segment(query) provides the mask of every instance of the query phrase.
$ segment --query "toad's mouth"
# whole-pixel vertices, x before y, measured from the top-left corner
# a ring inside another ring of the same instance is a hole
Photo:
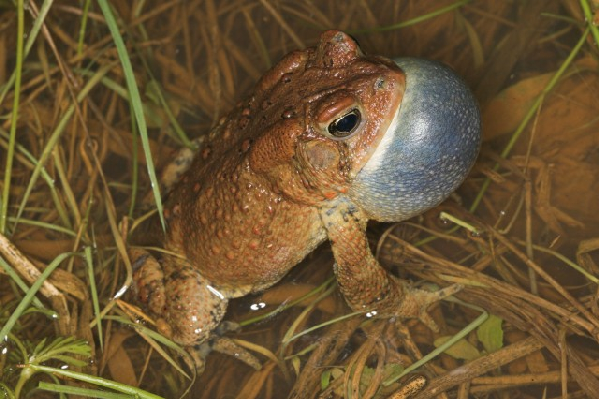
[[[376,149],[352,182],[349,194],[352,201],[361,207],[371,219],[382,221],[401,221],[416,215],[438,204],[450,195],[465,179],[479,152],[481,139],[480,113],[476,100],[464,82],[449,68],[437,62],[410,58],[398,58],[394,60],[406,75],[406,88],[401,105]]]

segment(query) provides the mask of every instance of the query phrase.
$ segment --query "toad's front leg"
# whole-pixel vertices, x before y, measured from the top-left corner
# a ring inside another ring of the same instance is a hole
[[[346,198],[340,197],[323,209],[321,215],[324,225],[331,243],[336,262],[335,271],[340,289],[350,307],[356,311],[375,311],[381,316],[405,318],[417,318],[434,331],[438,330],[437,325],[426,311],[429,305],[455,293],[462,288],[458,285],[453,285],[435,292],[426,291],[411,287],[409,283],[393,276],[384,269],[375,258],[369,247],[365,231],[367,219],[363,212]]]

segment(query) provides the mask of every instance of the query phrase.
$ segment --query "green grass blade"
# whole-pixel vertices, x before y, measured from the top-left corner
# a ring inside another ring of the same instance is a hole
[[[28,366],[34,371],[39,372],[45,372],[51,374],[58,375],[84,382],[97,386],[114,390],[125,394],[132,395],[136,398],[145,399],[163,399],[162,397],[148,392],[144,390],[99,377],[86,374],[69,370],[64,370],[45,366],[35,365]]]
[[[119,31],[116,20],[107,0],[97,0],[101,9],[111,34],[117,50],[129,91],[130,95],[133,112],[141,138],[143,148],[146,158],[146,162],[148,174],[151,181],[152,190],[160,218],[163,229],[165,228],[165,224],[162,209],[162,204],[158,181],[152,159],[147,132],[147,126],[143,110],[143,106],[138,88],[134,76],[131,62],[125,45]]]
[[[28,39],[24,49],[24,58],[26,58],[29,53],[31,48],[37,37],[47,14],[54,0],[45,0],[41,8],[38,16],[34,22],[31,30],[28,35]],[[15,73],[13,73],[6,84],[2,86],[2,90],[0,94],[0,104],[3,103],[5,97],[8,91],[14,85],[16,77]],[[20,35],[21,37],[24,35]]]
[[[40,173],[50,190],[55,209],[58,213],[60,219],[64,226],[71,226],[65,209],[60,200],[54,180],[48,173],[42,165]],[[30,153],[28,149],[17,143],[16,145],[16,149],[21,155],[17,155],[17,160],[21,159],[21,162],[25,164],[27,168],[34,169],[37,162],[34,156]],[[9,133],[6,132],[0,128],[0,136],[7,140],[6,148],[8,148]],[[8,217],[8,221],[15,224],[16,218]],[[1,146],[5,146],[3,142]]]
[[[423,15],[404,21],[391,25],[380,27],[376,27],[367,29],[355,30],[347,31],[352,34],[374,32],[383,31],[396,30],[404,28],[415,25],[438,16],[452,11],[457,8],[461,7],[470,2],[470,0],[461,0],[456,2],[445,7],[440,8],[430,13]]]
[[[74,395],[78,397],[87,397],[103,399],[131,399],[136,397],[131,395],[118,393],[109,392],[93,389],[72,386],[68,386],[56,384],[52,384],[44,382],[40,382],[38,388],[45,391],[59,393]]]
[[[94,312],[96,321],[96,325],[98,330],[98,335],[100,346],[103,352],[103,333],[101,319],[101,313],[98,294],[95,279],[94,271],[93,262],[91,254],[91,247],[87,246],[84,251],[84,254],[87,265],[88,277],[90,290]]]
[[[558,70],[553,76],[534,103],[519,126],[510,139],[510,140],[499,156],[504,159],[508,156],[520,136],[543,102],[546,95],[554,88],[558,81],[573,61],[584,43],[589,32],[588,27],[584,32],[579,41],[572,49],[568,57],[562,64]],[[491,179],[487,177],[483,182],[481,189],[469,209],[470,212],[474,212],[482,200],[486,191],[491,183]],[[499,165],[496,163],[493,169],[495,171],[498,169]]]
[[[71,229],[45,222],[41,222],[36,220],[29,220],[20,218],[18,222],[27,225],[34,226],[53,231],[61,233],[71,237],[75,237],[76,236],[75,232]],[[8,217],[8,221],[15,223],[17,222],[17,219],[13,217]]]
[[[63,260],[70,256],[74,255],[74,253],[63,253],[56,257],[44,270],[39,277],[31,286],[24,297],[16,308],[0,331],[0,340],[7,336],[14,326],[21,315],[27,308],[42,285],[50,275],[60,264]]]
[[[8,142],[9,147],[7,153],[2,197],[0,200],[0,234],[5,234],[9,201],[13,162],[15,154],[16,134],[20,97],[20,92],[23,62],[24,57],[23,53],[24,23],[24,0],[18,0],[16,5],[17,7],[17,34],[15,76],[14,89],[14,99],[11,120],[10,136]]]
[[[4,271],[17,285],[21,290],[26,293],[28,291],[29,287],[22,279],[12,267],[5,261],[3,257],[0,256],[0,266]],[[42,302],[35,296],[33,299],[33,306],[39,309],[46,310]],[[59,316],[55,311],[54,316]]]
[[[450,339],[422,358],[405,369],[399,374],[391,377],[387,380],[383,382],[383,386],[388,386],[394,383],[407,374],[417,369],[445,351],[458,341],[467,337],[469,333],[479,327],[489,316],[488,312],[484,312],[467,326],[457,333]]]
[[[87,23],[89,15],[89,7],[91,3],[91,0],[85,0],[83,11],[82,13],[81,24],[79,32],[79,37],[77,47],[77,53],[80,57],[83,51],[83,45],[85,38],[85,34],[87,27]]]
[[[592,10],[588,0],[580,0],[580,3],[585,15],[585,18],[587,25],[590,30],[596,45],[599,49],[599,28],[596,26],[595,17]]]
[[[67,109],[59,122],[57,127],[50,136],[40,158],[35,167],[26,190],[21,201],[16,218],[15,227],[24,209],[33,188],[40,174],[43,167],[48,159],[51,155],[53,150],[57,144],[59,139],[70,121],[74,113],[75,105],[71,104]],[[87,96],[90,90],[94,87],[101,81],[102,77],[112,69],[115,66],[111,63],[104,66],[93,76],[91,78],[86,85],[78,94],[76,100],[79,103],[83,101]]]
[[[11,388],[7,385],[3,383],[0,383],[0,393],[1,391],[4,395],[4,398],[9,399],[13,399],[15,398],[14,393]]]

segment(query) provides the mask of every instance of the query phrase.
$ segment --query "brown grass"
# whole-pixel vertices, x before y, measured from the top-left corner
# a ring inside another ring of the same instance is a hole
[[[445,61],[466,79],[482,104],[485,143],[479,162],[456,196],[419,218],[394,226],[374,224],[369,231],[382,261],[403,278],[445,285],[456,281],[465,286],[452,303],[444,302],[430,311],[442,330],[437,336],[416,322],[400,323],[351,317],[289,341],[289,336],[349,312],[336,292],[315,304],[311,298],[272,317],[250,325],[232,336],[265,346],[264,369],[257,372],[230,357],[209,355],[205,372],[191,389],[193,398],[299,398],[328,397],[383,398],[395,391],[408,379],[394,380],[398,373],[433,350],[441,338],[453,336],[485,312],[500,317],[503,323],[474,329],[449,352],[430,360],[418,371],[428,382],[416,398],[482,395],[498,397],[599,397],[599,323],[597,301],[597,257],[599,224],[598,45],[591,35],[583,37],[585,18],[578,1],[510,2],[474,0],[452,11],[400,29],[377,30],[448,7],[453,1],[336,2],[251,0],[112,2],[147,113],[152,159],[159,170],[186,138],[175,132],[180,128],[191,138],[206,133],[275,61],[290,50],[313,44],[323,28],[353,30],[364,51],[389,56],[417,56]],[[20,380],[21,352],[30,353],[40,340],[72,335],[87,340],[95,360],[78,370],[135,386],[172,398],[185,392],[190,381],[120,321],[138,317],[113,298],[127,278],[122,256],[129,218],[140,216],[140,202],[148,187],[145,158],[135,134],[123,71],[100,9],[94,1],[86,14],[75,1],[53,3],[40,34],[24,61],[6,227],[2,234],[26,256],[8,255],[10,244],[2,239],[5,265],[0,268],[0,323],[4,325],[25,295],[7,271],[15,269],[28,286],[59,255],[70,251],[89,256],[68,256],[45,282],[32,306],[43,306],[60,314],[56,322],[39,312],[23,313],[16,321],[6,355],[0,355],[1,381],[12,390]],[[283,284],[304,283],[295,291],[279,286],[259,297],[233,302],[228,318],[239,322],[252,317],[247,304],[264,300],[269,310],[305,294],[332,276],[332,257],[324,247],[293,271]],[[10,1],[0,15],[0,82],[8,82],[16,64],[16,17]],[[4,182],[12,119],[5,117],[0,127],[0,176]],[[12,84],[0,88],[1,115],[11,115],[15,93]],[[40,374],[24,384],[24,393],[50,378]],[[28,30],[40,6],[36,1],[26,12]],[[442,210],[472,231],[438,216]],[[101,314],[95,314],[92,297],[98,297]],[[563,65],[563,72],[553,86],[550,80]],[[33,174],[40,175],[28,189]]]

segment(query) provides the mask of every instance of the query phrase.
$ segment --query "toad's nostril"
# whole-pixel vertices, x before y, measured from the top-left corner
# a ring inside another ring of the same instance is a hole
[[[402,102],[393,121],[371,157],[356,176],[351,186],[350,195],[353,201],[364,209],[370,218],[381,221],[401,221],[420,213],[442,201],[462,183],[478,155],[481,139],[480,115],[477,103],[467,86],[451,69],[437,62],[410,58],[399,58],[394,60],[406,75],[406,88]]]

